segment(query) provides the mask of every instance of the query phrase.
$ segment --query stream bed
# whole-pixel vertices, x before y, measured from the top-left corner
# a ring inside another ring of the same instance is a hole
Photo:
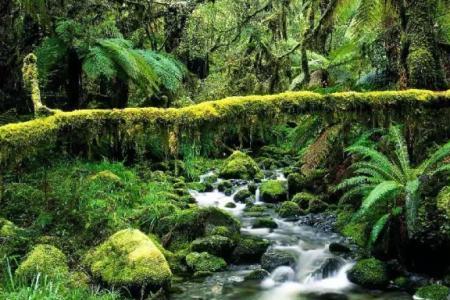
[[[177,300],[196,299],[213,300],[217,299],[284,300],[406,300],[413,299],[409,294],[397,291],[369,291],[353,284],[347,279],[346,273],[354,263],[353,259],[335,255],[328,250],[330,243],[335,242],[343,242],[343,238],[332,230],[332,226],[326,224],[322,226],[310,226],[311,215],[293,219],[282,219],[273,209],[267,212],[277,224],[277,228],[273,229],[263,228],[253,229],[254,218],[244,213],[245,204],[233,201],[233,197],[239,190],[247,187],[247,182],[239,182],[235,192],[228,196],[216,189],[210,192],[203,192],[191,191],[192,195],[200,206],[214,206],[224,209],[237,217],[241,222],[241,234],[246,235],[252,235],[264,238],[270,241],[271,245],[269,249],[287,252],[296,256],[296,265],[292,267],[286,266],[277,267],[271,273],[260,280],[245,280],[246,276],[255,270],[260,269],[260,265],[230,265],[226,271],[216,273],[210,276],[202,278],[192,278],[173,285],[181,292],[171,295],[171,299]],[[261,204],[259,197],[259,190],[256,190],[255,204]],[[279,172],[274,176],[279,180],[285,180],[284,176]],[[230,202],[234,202],[233,208],[228,208]],[[316,217],[326,219],[326,215]],[[203,178],[212,174],[208,173]]]

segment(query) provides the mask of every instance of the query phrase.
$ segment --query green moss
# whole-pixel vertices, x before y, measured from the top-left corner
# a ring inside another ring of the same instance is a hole
[[[38,273],[49,278],[65,278],[69,273],[66,256],[57,248],[51,245],[39,244],[34,247],[32,251],[28,254],[24,261],[20,264],[15,273],[17,277],[27,280],[32,280]]]
[[[283,202],[278,210],[279,216],[285,218],[290,217],[294,217],[299,215],[300,213],[300,209],[298,205],[294,202],[290,201],[285,201],[287,202]]]
[[[117,232],[106,241],[90,252],[85,258],[85,262],[94,276],[111,286],[122,287],[120,286],[133,287],[149,286],[155,288],[164,287],[170,282],[172,274],[168,264],[164,256],[152,240],[143,233],[138,230],[132,229],[128,229]]]
[[[434,300],[448,300],[448,297],[450,293],[450,289],[447,287],[442,285],[436,284],[432,284],[434,285],[430,285],[419,288],[416,293],[415,296],[421,299]]]
[[[314,213],[319,213],[323,212],[328,208],[328,204],[320,199],[315,199],[311,201],[309,205],[309,212]]]
[[[267,228],[274,229],[278,227],[277,223],[271,218],[269,217],[264,217],[262,218],[257,218],[254,223],[253,222],[252,228]]]
[[[264,182],[263,182],[260,187],[260,191],[261,199],[262,201],[271,203],[275,203],[287,200],[287,189],[285,183],[281,181],[275,180],[269,180]]]
[[[450,219],[450,187],[446,187],[441,190],[437,197],[437,205],[438,209],[439,209],[446,214],[447,218]]]
[[[258,237],[250,236],[242,236],[239,240],[236,247],[233,252],[233,261],[237,263],[257,263],[270,245],[269,241]]]
[[[344,226],[341,232],[344,236],[349,238],[360,247],[364,247],[367,243],[368,239],[368,230],[367,223],[356,223],[350,222]]]
[[[287,117],[301,113],[323,111],[328,112],[367,111],[366,105],[379,110],[408,108],[414,106],[442,107],[434,104],[449,102],[450,91],[438,92],[415,90],[406,91],[395,91],[360,93],[349,92],[325,95],[309,92],[289,92],[275,95],[236,97],[207,102],[179,109],[131,108],[120,110],[81,110],[70,112],[58,112],[53,116],[22,123],[0,126],[0,166],[11,166],[33,157],[40,153],[48,155],[48,151],[53,150],[59,145],[74,143],[85,148],[88,157],[94,153],[98,156],[109,155],[110,151],[100,152],[102,146],[109,150],[111,146],[120,146],[123,151],[130,148],[136,150],[138,157],[150,153],[162,158],[166,154],[176,154],[177,148],[170,150],[170,146],[175,141],[186,136],[192,141],[192,137],[200,142],[213,139],[230,135],[240,129],[247,129],[251,131],[284,121]],[[169,136],[173,141],[169,144]]]
[[[251,157],[244,153],[240,151],[234,151],[225,161],[220,171],[219,176],[226,179],[244,179],[248,180],[250,179],[263,177],[261,171],[255,161]]]
[[[227,265],[225,261],[221,258],[217,257],[206,252],[202,252],[200,253],[196,252],[192,252],[186,256],[186,263],[193,271],[198,272],[215,272],[220,271],[225,269]]]
[[[389,282],[388,270],[386,264],[378,260],[373,258],[359,260],[348,272],[348,276],[349,280],[355,283],[364,287],[371,288],[382,288],[387,286]]]
[[[105,170],[97,173],[89,178],[93,181],[99,180],[100,181],[111,183],[115,184],[119,186],[123,185],[122,181],[120,177],[109,170]]]
[[[229,256],[234,246],[233,242],[230,238],[218,235],[211,235],[206,237],[197,239],[191,243],[191,247],[192,251],[197,252],[207,252],[216,256],[225,257]]]
[[[295,194],[291,201],[292,201],[298,204],[300,208],[304,209],[308,209],[311,201],[319,199],[319,197],[313,194],[306,192],[301,192],[296,194]]]
[[[241,189],[243,190],[239,190],[234,196],[234,201],[239,202],[245,202],[245,201],[250,199],[254,196],[253,195],[248,189]]]

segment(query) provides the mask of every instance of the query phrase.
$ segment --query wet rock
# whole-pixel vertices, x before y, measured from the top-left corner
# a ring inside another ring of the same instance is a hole
[[[241,189],[243,190],[239,190],[233,197],[234,201],[239,202],[245,203],[246,201],[247,200],[253,197],[253,194],[247,189]]]
[[[325,202],[319,199],[313,199],[309,204],[309,211],[312,213],[321,213],[325,211],[328,207],[328,204]]]
[[[344,266],[345,262],[343,259],[336,257],[330,257],[332,258],[327,258],[322,264],[320,268],[314,273],[315,278],[323,279],[328,278],[333,276],[338,272],[340,268]]]
[[[295,194],[291,201],[292,201],[298,204],[300,208],[304,209],[305,210],[309,209],[311,201],[319,199],[317,198],[319,197],[315,195],[307,192],[303,192]]]
[[[345,294],[333,293],[329,292],[331,293],[325,293],[318,295],[313,295],[307,297],[312,299],[310,300],[348,300],[349,298]]]
[[[287,202],[283,202],[278,210],[278,215],[279,213],[280,217],[285,218],[294,217],[300,215],[300,209],[298,205],[294,202],[290,201],[285,201]]]
[[[351,251],[349,247],[341,243],[334,242],[329,245],[329,251],[334,254],[343,254],[350,253]]]
[[[275,270],[277,267],[284,266],[288,266],[295,269],[297,258],[294,254],[282,250],[276,249],[268,249],[261,258],[261,264],[262,268],[271,271]]]
[[[251,183],[249,183],[247,187],[249,191],[253,194],[255,194],[257,190],[258,186],[253,182]]]
[[[364,259],[359,261],[348,271],[347,275],[349,280],[354,283],[362,286],[368,288],[384,288],[388,285],[389,281],[388,269],[385,263],[381,261],[374,258],[370,258],[368,259]]]
[[[207,252],[216,256],[223,257],[228,257],[231,252],[234,246],[233,242],[230,238],[218,235],[212,235],[207,237],[194,240],[191,244],[192,251],[197,252]]]
[[[265,218],[257,218],[254,223],[253,222],[252,228],[265,228],[274,229],[278,227],[277,223],[271,218],[267,217],[263,217]]]
[[[281,181],[275,180],[270,180],[263,182],[260,187],[260,190],[261,200],[265,202],[272,203],[276,203],[281,202],[287,200],[287,191],[285,183]]]
[[[253,270],[252,272],[245,276],[244,280],[262,280],[267,277],[270,276],[270,273],[267,271],[263,269],[255,269],[257,270]]]
[[[336,216],[335,216],[331,214],[321,213],[323,214],[310,214],[303,216],[299,218],[299,224],[312,226],[321,230],[321,231],[328,232],[333,232],[333,231],[335,227],[336,220]]]
[[[228,189],[231,189],[233,186],[232,182],[228,180],[225,180],[221,181],[218,185],[218,190],[221,192],[223,192]]]
[[[236,204],[233,202],[229,202],[225,204],[225,207],[228,208],[236,208]]]
[[[269,246],[270,246],[270,242],[264,239],[258,237],[248,236],[242,236],[235,248],[232,254],[232,260],[236,263],[257,263],[260,261],[261,257],[266,251]]]

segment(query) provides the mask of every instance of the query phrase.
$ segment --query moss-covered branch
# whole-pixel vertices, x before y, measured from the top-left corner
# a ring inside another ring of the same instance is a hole
[[[397,115],[406,115],[421,108],[434,109],[450,106],[450,91],[438,92],[416,90],[397,92],[341,93],[325,95],[309,92],[289,92],[280,94],[263,96],[234,97],[216,101],[207,102],[179,109],[139,108],[131,108],[120,110],[82,110],[70,112],[61,112],[49,117],[22,123],[8,125],[0,127],[0,165],[4,167],[32,158],[39,152],[45,153],[50,150],[61,149],[92,155],[101,147],[114,148],[124,152],[132,151],[135,155],[145,155],[157,148],[166,155],[177,153],[174,148],[185,140],[202,145],[205,139],[223,139],[230,135],[236,135],[240,138],[242,134],[255,135],[259,134],[270,126],[297,115],[306,113],[313,114],[317,113],[330,115],[334,118],[344,119],[348,116],[375,113],[386,117],[389,111],[395,111]],[[178,139],[178,143],[173,143],[174,135]]]

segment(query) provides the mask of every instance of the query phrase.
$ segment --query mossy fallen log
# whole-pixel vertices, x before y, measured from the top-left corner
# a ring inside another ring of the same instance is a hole
[[[0,167],[6,168],[26,160],[36,158],[39,153],[48,155],[50,151],[63,151],[86,154],[90,158],[101,148],[108,149],[107,153],[120,153],[124,155],[131,152],[137,157],[153,152],[162,155],[177,155],[181,144],[186,141],[204,147],[205,139],[209,139],[210,147],[214,148],[214,142],[232,135],[240,139],[245,135],[251,137],[264,135],[264,131],[273,125],[302,114],[322,114],[334,119],[343,120],[361,117],[367,121],[367,114],[378,115],[385,123],[388,114],[404,117],[421,109],[434,110],[450,107],[450,91],[438,92],[421,90],[371,92],[363,93],[350,92],[325,95],[310,92],[288,92],[274,95],[258,96],[232,97],[216,101],[205,102],[188,107],[163,109],[157,108],[130,108],[119,110],[81,110],[70,112],[60,112],[48,117],[21,123],[0,126]]]

